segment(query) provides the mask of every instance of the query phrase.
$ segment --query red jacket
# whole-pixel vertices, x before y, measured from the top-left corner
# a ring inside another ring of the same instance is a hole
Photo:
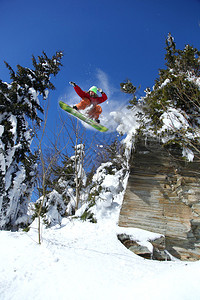
[[[95,97],[91,97],[89,93],[90,92],[86,92],[81,89],[77,84],[74,88],[76,92],[82,99],[85,98],[89,99],[90,100],[92,104],[98,104],[102,103],[107,100],[107,96],[103,91],[101,97],[97,96]]]

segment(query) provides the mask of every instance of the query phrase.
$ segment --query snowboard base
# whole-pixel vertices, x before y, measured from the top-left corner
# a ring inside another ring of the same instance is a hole
[[[101,131],[99,132],[104,132],[109,131],[107,130],[109,129],[104,126],[89,118],[75,109],[72,108],[72,107],[65,103],[61,101],[59,101],[59,104],[62,109],[75,117],[83,121],[91,126],[97,130]]]

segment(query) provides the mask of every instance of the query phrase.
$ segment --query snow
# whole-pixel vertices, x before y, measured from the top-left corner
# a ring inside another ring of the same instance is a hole
[[[37,245],[36,240],[36,232],[32,231],[30,234],[21,233],[1,232],[1,274],[0,299],[11,299],[15,300],[20,299],[64,299],[68,298],[75,299],[124,299],[133,299],[137,297],[141,299],[177,299],[199,299],[199,294],[200,290],[198,280],[200,263],[161,263],[153,261],[148,261],[138,257],[125,248],[117,239],[114,228],[108,223],[101,224],[81,223],[77,221],[73,221],[63,220],[62,227],[45,230],[43,234],[43,241],[42,245]]]
[[[39,200],[40,204],[43,200],[43,204],[47,211],[43,220],[45,220],[45,224],[52,225],[61,224],[62,219],[61,215],[65,215],[64,214],[66,210],[66,206],[63,201],[61,194],[60,194],[55,190],[54,190],[51,192],[43,199],[43,195]]]
[[[160,88],[162,88],[169,83],[170,83],[170,79],[168,78],[162,83]]]
[[[188,122],[189,118],[186,113],[179,109],[172,108],[168,108],[168,110],[162,114],[160,118],[163,122],[163,125],[159,132],[158,130],[159,135],[161,133],[168,132],[168,134],[163,136],[162,140],[164,143],[168,141],[173,135],[173,131],[175,133],[180,131],[182,135],[189,140],[193,141],[195,138],[199,139],[200,135],[199,129],[198,127],[194,128],[191,129],[190,123]],[[188,161],[192,162],[194,158],[194,154],[192,150],[188,148],[183,147],[182,153],[183,157],[186,157]]]
[[[188,148],[183,148],[182,153],[183,157],[187,157],[188,161],[191,162],[192,162],[194,158],[194,154],[192,150]]]
[[[187,129],[189,126],[189,124],[186,117],[184,117],[183,113],[180,109],[170,108],[169,107],[168,111],[163,113],[161,119],[162,117],[163,122],[162,131],[168,130],[170,129],[174,129],[178,130],[183,129],[187,130]]]
[[[29,232],[14,232],[0,231],[1,242],[0,255],[0,299],[5,300],[36,300],[40,299],[59,300],[71,299],[75,300],[126,299],[161,299],[180,300],[199,299],[200,288],[199,281],[200,262],[187,263],[179,261],[167,262],[161,262],[143,259],[130,251],[118,240],[117,234],[126,234],[144,244],[160,235],[135,228],[122,228],[117,225],[118,218],[123,196],[123,192],[115,196],[113,201],[107,209],[101,205],[97,206],[98,220],[96,224],[82,221],[71,218],[63,218],[61,224],[47,229],[43,226],[42,235],[42,245],[37,244],[37,220],[33,223]]]
[[[4,131],[4,128],[1,124],[0,127],[0,135],[1,137]]]
[[[117,131],[123,134],[130,133],[130,131],[135,133],[136,128],[140,127],[139,126],[139,123],[137,122],[137,118],[135,117],[138,112],[138,110],[137,108],[131,109],[133,110],[124,109],[121,111],[114,111],[110,113],[110,115],[114,120],[115,122],[119,124],[117,128]]]
[[[34,101],[39,105],[40,103],[38,98],[39,94],[39,92],[37,92],[34,88],[30,87],[29,87],[28,91],[29,89],[29,94],[31,94],[33,98]],[[45,93],[45,99],[47,99],[49,91],[46,90]],[[30,79],[33,80],[32,76],[30,76]],[[30,101],[26,101],[30,104],[31,105]]]

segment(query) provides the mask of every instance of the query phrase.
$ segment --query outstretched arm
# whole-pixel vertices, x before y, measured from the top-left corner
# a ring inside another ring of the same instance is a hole
[[[87,98],[88,96],[88,94],[84,91],[77,85],[76,86],[75,84],[74,89],[78,95],[82,98]]]
[[[101,92],[101,97],[98,98],[98,100],[99,104],[105,102],[107,100],[107,96],[102,90],[102,88],[100,92]]]
[[[78,95],[82,98],[87,98],[88,96],[88,94],[82,90],[79,86],[74,83],[76,82],[69,82],[69,84],[71,84],[74,88],[74,89]]]

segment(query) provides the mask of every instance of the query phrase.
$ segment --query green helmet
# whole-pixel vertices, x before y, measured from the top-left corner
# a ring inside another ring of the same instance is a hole
[[[96,86],[92,86],[89,90],[89,91],[93,91],[96,95],[97,93],[97,87]]]

